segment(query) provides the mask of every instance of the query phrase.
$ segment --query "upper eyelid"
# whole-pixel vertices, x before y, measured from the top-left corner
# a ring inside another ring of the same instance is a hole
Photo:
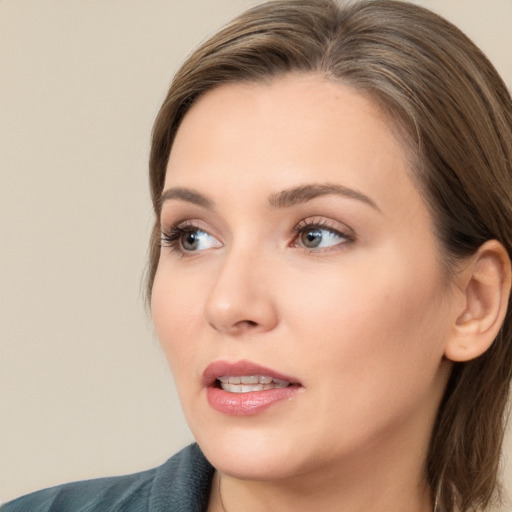
[[[167,231],[173,227],[180,227],[184,225],[191,225],[196,228],[203,230],[216,238],[220,237],[221,232],[225,231],[226,225],[221,218],[209,211],[205,213],[204,209],[195,205],[179,201],[166,201],[167,208],[163,207],[161,211],[159,220],[161,232]]]
[[[196,220],[182,220],[184,221],[179,221],[172,224],[172,227],[181,229],[190,227],[199,231],[203,231],[208,232],[201,226],[200,226]]]
[[[351,238],[355,238],[356,235],[353,229],[346,224],[339,221],[330,220],[326,218],[322,218],[321,216],[312,216],[314,217],[309,217],[302,220],[295,225],[293,229],[296,233],[297,232],[304,229],[310,228],[316,228],[330,230],[334,232],[337,232]]]
[[[217,235],[214,234],[214,230],[204,225],[204,223],[199,219],[184,219],[182,220],[178,220],[171,222],[166,222],[162,221],[160,228],[162,233],[167,232],[173,229],[183,229],[190,228],[193,230],[203,231],[209,235],[217,238]]]

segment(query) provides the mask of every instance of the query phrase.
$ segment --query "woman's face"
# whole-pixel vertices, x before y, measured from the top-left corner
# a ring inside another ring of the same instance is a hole
[[[168,163],[161,218],[163,244],[153,289],[152,308],[157,334],[170,364],[189,426],[207,457],[220,471],[243,478],[282,478],[358,465],[369,471],[381,461],[422,462],[435,415],[450,369],[442,360],[454,310],[452,292],[443,277],[431,217],[409,175],[410,165],[402,146],[376,104],[348,87],[313,75],[292,75],[264,84],[229,84],[207,93],[188,112],[179,128]]]

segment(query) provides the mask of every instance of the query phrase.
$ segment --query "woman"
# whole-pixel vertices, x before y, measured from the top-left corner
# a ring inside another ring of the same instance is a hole
[[[156,330],[172,370],[187,420],[197,441],[158,469],[130,476],[84,482],[42,491],[8,504],[3,510],[160,510],[257,511],[262,510],[469,511],[489,508],[496,496],[496,479],[511,372],[512,341],[510,307],[512,232],[512,100],[492,65],[461,32],[430,12],[407,3],[379,0],[339,7],[332,1],[267,2],[245,13],[191,55],[176,76],[155,123],[150,163],[151,190],[156,217],[150,248],[148,291]]]

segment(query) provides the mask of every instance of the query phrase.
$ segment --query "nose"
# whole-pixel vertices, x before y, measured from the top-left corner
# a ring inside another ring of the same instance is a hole
[[[249,255],[244,251],[231,251],[224,259],[220,265],[207,298],[204,314],[206,320],[213,329],[222,333],[233,336],[248,334],[264,333],[275,328],[278,322],[278,317],[269,270],[268,259],[258,257],[254,255]]]

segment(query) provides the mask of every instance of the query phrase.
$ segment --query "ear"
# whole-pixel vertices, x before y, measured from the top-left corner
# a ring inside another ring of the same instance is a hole
[[[490,240],[482,245],[456,279],[463,295],[462,307],[456,313],[456,318],[453,328],[453,335],[448,338],[445,350],[445,356],[452,361],[468,361],[481,355],[491,346],[499,331],[506,315],[511,286],[511,262],[507,252],[503,245],[495,240]]]

